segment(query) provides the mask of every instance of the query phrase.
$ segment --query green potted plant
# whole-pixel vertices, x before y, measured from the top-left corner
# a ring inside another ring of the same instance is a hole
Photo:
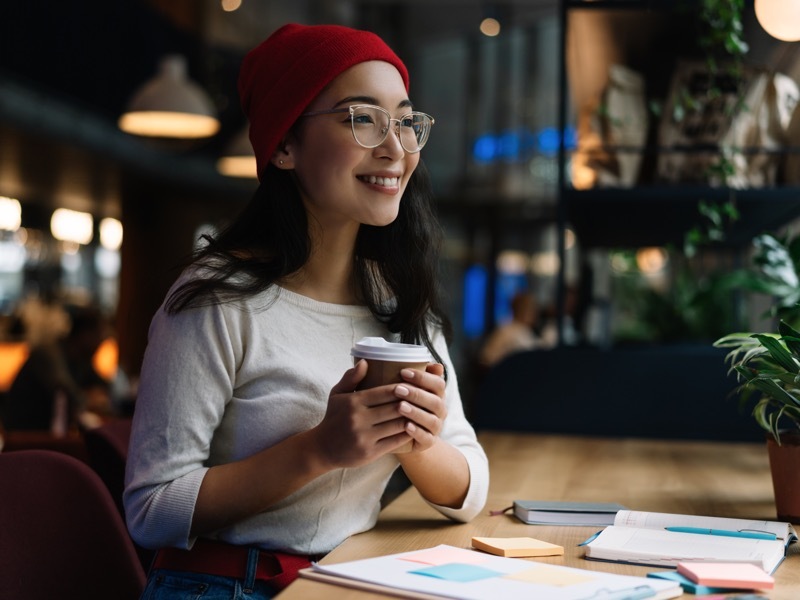
[[[742,407],[753,403],[752,413],[757,423],[768,433],[767,442],[778,520],[800,523],[800,333],[781,319],[777,333],[735,333],[722,337],[713,344],[717,347],[729,349],[726,360],[737,374],[740,383],[733,391],[739,396]]]

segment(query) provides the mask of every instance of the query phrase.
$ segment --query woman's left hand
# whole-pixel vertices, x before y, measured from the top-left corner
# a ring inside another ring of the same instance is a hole
[[[405,431],[413,440],[412,451],[395,454],[408,478],[426,500],[437,505],[458,508],[462,506],[470,486],[470,475],[469,466],[463,453],[440,437],[447,414],[445,395],[444,367],[439,363],[427,366],[426,372],[403,370],[401,376],[405,382],[395,386],[395,396],[400,399],[399,414],[406,419]],[[408,394],[398,393],[399,388],[407,388]]]
[[[427,366],[426,372],[410,369],[401,370],[401,378],[410,385],[398,384],[395,389],[395,394],[400,401],[399,406],[400,414],[407,419],[405,430],[413,439],[413,452],[419,452],[429,449],[434,443],[441,431],[447,414],[447,407],[444,399],[446,383],[443,377],[444,371],[443,365],[438,363]]]

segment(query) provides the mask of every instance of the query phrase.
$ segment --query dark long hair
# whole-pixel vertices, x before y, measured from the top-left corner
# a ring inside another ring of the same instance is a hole
[[[442,233],[434,211],[427,172],[421,160],[408,184],[400,204],[398,216],[393,223],[382,227],[361,225],[356,241],[354,272],[358,293],[373,315],[393,333],[400,333],[400,342],[425,344],[438,362],[442,362],[430,339],[430,327],[440,327],[449,342],[452,332],[450,321],[442,310],[437,276]],[[229,302],[263,292],[282,278],[298,271],[309,259],[311,247],[307,217],[298,189],[289,172],[269,164],[265,169],[260,186],[239,216],[216,236],[204,236],[206,244],[194,253],[193,260],[203,266],[203,276],[188,280],[175,289],[166,302],[166,312],[173,314],[192,307]],[[387,305],[387,296],[394,301]]]

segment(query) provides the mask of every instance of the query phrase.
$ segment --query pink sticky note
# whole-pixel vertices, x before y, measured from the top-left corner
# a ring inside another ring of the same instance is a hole
[[[487,560],[486,556],[474,551],[447,546],[438,546],[433,548],[407,555],[398,558],[408,561],[431,565],[442,565],[451,563],[472,564],[478,564]]]
[[[748,563],[724,563],[702,562],[680,562],[677,566],[677,571],[691,580],[702,585],[713,587],[720,587],[736,589],[773,589],[775,579],[758,566]]]

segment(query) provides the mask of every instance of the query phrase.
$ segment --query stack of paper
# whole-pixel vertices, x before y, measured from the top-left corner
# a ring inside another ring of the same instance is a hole
[[[605,573],[538,563],[521,559],[501,557],[445,545],[441,545],[433,548],[331,565],[313,564],[311,569],[300,570],[301,576],[336,584],[390,594],[397,594],[399,589],[411,597],[454,598],[465,600],[509,600],[539,598],[550,600],[583,600],[589,598],[646,598],[653,600],[674,598],[682,595],[682,589],[677,582]]]

